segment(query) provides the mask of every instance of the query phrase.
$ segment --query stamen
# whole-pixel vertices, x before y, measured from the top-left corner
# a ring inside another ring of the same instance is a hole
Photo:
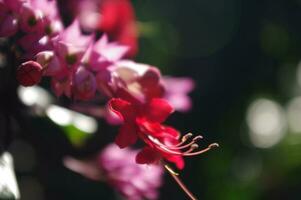
[[[182,137],[182,141],[185,141],[193,136],[193,134],[192,133],[188,133]]]
[[[204,136],[199,135],[198,135],[192,139],[194,140],[192,141],[196,141],[204,138],[202,137]]]
[[[190,149],[183,153],[184,154],[189,153],[193,151],[199,147],[199,145],[197,144],[192,144],[190,148]]]
[[[188,139],[192,137],[194,135],[192,133],[188,133],[182,137],[181,142],[174,146],[180,146],[185,143]]]
[[[166,146],[171,149],[178,150],[183,149],[189,147],[194,144],[196,144],[194,142],[196,141],[191,141],[191,142],[185,145],[181,146],[177,146],[177,145],[173,147],[174,146],[170,146],[172,147]]]
[[[220,146],[216,143],[213,143],[211,144],[206,148],[200,151],[195,152],[191,153],[183,153],[183,156],[192,156],[201,154],[206,152],[212,149],[213,148],[219,147]]]
[[[193,136],[191,135],[193,134],[190,133],[186,134],[184,137],[183,135],[182,142],[178,143],[177,145],[171,146],[167,146],[165,145],[167,148],[175,150],[178,150],[187,148],[194,144],[197,140],[199,140],[203,138],[201,135],[199,135],[193,138],[191,142],[185,145],[183,145],[188,139],[189,138]]]
[[[220,146],[216,143],[213,143],[211,144],[206,148],[200,151],[194,152],[191,151],[195,150],[198,145],[194,143],[189,143],[190,148],[189,150],[185,152],[181,152],[175,151],[173,150],[178,150],[182,149],[183,146],[178,148],[167,146],[159,141],[159,140],[155,138],[150,135],[148,135],[148,138],[156,145],[158,146],[156,147],[161,149],[161,150],[174,155],[185,156],[192,156],[201,154],[206,152],[213,148],[218,147]]]
[[[159,140],[155,138],[150,135],[148,135],[148,138],[159,148],[167,153],[176,155],[183,156],[183,153],[181,152],[173,151],[176,150],[178,149],[172,149],[168,146],[167,146],[159,141]]]

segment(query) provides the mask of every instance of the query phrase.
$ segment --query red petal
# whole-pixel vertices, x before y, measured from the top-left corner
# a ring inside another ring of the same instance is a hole
[[[174,111],[173,107],[165,100],[160,98],[153,98],[149,104],[148,107],[146,115],[148,119],[152,121],[161,123],[165,121],[168,116]]]
[[[166,137],[178,140],[180,137],[180,132],[173,128],[174,127],[167,126],[163,126],[164,130],[164,134],[165,136]]]
[[[160,154],[151,148],[149,147],[145,147],[137,154],[136,159],[136,163],[141,164],[149,164],[153,163],[158,162],[161,158]]]
[[[164,158],[170,162],[174,163],[178,169],[182,170],[184,168],[185,164],[182,156],[178,156],[167,154],[162,155],[164,156]]]
[[[156,85],[158,86],[154,86],[150,88],[143,88],[143,92],[145,95],[147,99],[158,98],[164,97],[163,96],[165,92],[165,88],[161,85]]]
[[[131,103],[127,101],[118,98],[114,98],[109,101],[109,108],[125,121],[129,121],[134,120],[135,116],[135,110]]]
[[[125,123],[120,129],[118,134],[115,139],[115,143],[121,148],[124,148],[133,144],[137,141],[137,134],[135,125],[130,123]]]
[[[136,118],[136,122],[140,128],[142,132],[147,132],[147,134],[149,134],[155,137],[157,137],[162,136],[163,132],[162,134],[162,129],[161,124],[156,122],[152,122],[144,118]]]
[[[173,128],[169,126],[164,126],[157,122],[153,122],[146,119],[137,117],[136,120],[136,122],[142,132],[146,132],[151,135],[163,141],[167,140],[170,141],[176,141],[171,144],[177,143],[179,138],[180,138],[180,132]]]

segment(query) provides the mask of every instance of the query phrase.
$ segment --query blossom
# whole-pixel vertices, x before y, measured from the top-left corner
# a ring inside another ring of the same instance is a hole
[[[194,82],[191,78],[185,77],[176,77],[164,76],[162,81],[166,91],[164,95],[164,96],[175,109],[176,110],[182,112],[186,112],[190,110],[192,106],[192,103],[190,98],[187,93],[191,92],[194,88]]]
[[[94,75],[88,70],[85,67],[81,66],[76,70],[74,77],[73,90],[73,91],[75,99],[86,100],[93,98],[95,94],[96,90],[96,81]]]
[[[140,102],[133,98],[128,98],[128,100],[118,98],[114,98],[109,101],[110,108],[123,119],[123,123],[115,140],[115,142],[121,149],[135,143],[139,137],[147,146],[141,151],[139,153],[136,158],[136,162],[142,164],[157,163],[163,159],[173,163],[180,169],[184,169],[184,163],[183,156],[195,156],[203,153],[219,145],[216,143],[210,144],[208,147],[202,150],[197,150],[199,146],[195,143],[203,137],[199,135],[193,137],[191,133],[186,134],[181,139],[179,131],[170,126],[167,126],[162,124],[174,110],[172,106],[164,99],[160,98],[153,98],[149,101],[145,102]]]
[[[124,123],[121,127],[119,133],[114,142],[121,148],[123,148],[133,144],[137,141],[138,137],[150,146],[144,148],[136,157],[136,161],[141,164],[150,163],[155,163],[161,160],[162,157],[176,164],[179,169],[184,168],[184,162],[180,153],[176,152],[175,154],[169,153],[168,148],[169,144],[172,147],[178,140],[180,136],[178,131],[168,126],[160,125],[173,112],[173,108],[163,99],[158,98],[154,98],[148,103],[139,105],[120,99],[111,99],[109,103],[111,109],[119,115],[123,119]],[[166,146],[166,148],[161,148],[161,146],[156,144],[154,141],[159,142],[162,146]]]
[[[130,148],[120,150],[115,144],[110,144],[103,150],[99,157],[99,161],[100,165],[105,173],[109,183],[111,185],[123,194],[127,199],[132,200],[153,199],[157,199],[158,195],[158,189],[162,183],[163,168],[158,165],[137,165],[135,162],[135,158],[137,151],[129,149]]]
[[[29,2],[26,2],[22,7],[20,15],[21,17],[19,18],[20,22],[20,28],[26,33],[30,33],[32,32],[39,33],[43,32],[43,13],[39,10],[37,10],[33,9],[33,8]]]
[[[102,150],[95,159],[90,159],[81,161],[71,157],[64,157],[64,165],[71,170],[81,174],[86,177],[93,180],[101,180],[105,181],[124,196],[126,199],[133,200],[137,200],[148,199],[153,200],[157,199],[159,194],[158,189],[162,185],[163,177],[163,168],[159,165],[137,165],[135,162],[135,157],[138,152],[137,150],[133,150],[129,148],[121,149],[114,144],[110,144]]]
[[[59,97],[60,96],[64,95],[70,98],[72,97],[72,78],[71,74],[63,77],[53,77],[51,81],[51,87],[55,94],[55,95]]]
[[[102,71],[104,69],[115,63],[124,57],[128,50],[128,47],[115,42],[109,42],[106,34],[104,34],[101,38],[91,45],[90,46],[83,59],[83,62],[87,65],[88,65],[90,69],[96,72]]]
[[[67,73],[71,70],[75,70],[76,66],[78,66],[84,54],[88,48],[89,46],[93,41],[93,35],[89,35],[87,36],[82,34],[81,31],[78,20],[75,20],[71,25],[64,30],[60,32],[57,36],[52,39],[52,43],[55,54],[58,58],[60,62],[61,70],[62,68],[62,73]]]
[[[104,81],[108,82],[109,89],[112,93],[111,96],[116,97],[122,98],[128,100],[130,99],[134,101],[146,102],[153,98],[159,98],[163,96],[164,92],[164,88],[160,80],[161,74],[159,70],[155,67],[144,64],[138,63],[128,60],[122,60],[112,65],[108,68],[109,73],[110,74],[104,77]]]

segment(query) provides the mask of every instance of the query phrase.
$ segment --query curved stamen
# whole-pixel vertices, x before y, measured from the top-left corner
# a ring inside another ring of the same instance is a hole
[[[185,143],[188,139],[192,137],[194,135],[192,133],[188,133],[186,134],[182,137],[181,142],[174,146],[180,146]]]
[[[176,145],[171,146],[167,146],[163,144],[165,146],[170,149],[178,150],[187,148],[194,144],[197,140],[199,140],[203,138],[201,135],[199,135],[193,138],[192,141],[185,145],[184,144],[191,136],[192,138],[192,134],[190,133],[187,134],[183,136],[184,138],[185,137],[184,141],[182,137],[182,141],[183,142],[181,142]]]
[[[192,141],[196,141],[204,138],[202,137],[204,136],[199,135],[198,135],[192,139],[194,140]]]
[[[185,145],[181,146],[169,146],[162,144],[168,148],[176,150],[184,149],[189,147],[194,144],[196,144],[194,142],[196,141],[191,141],[191,142]]]
[[[184,154],[189,153],[193,151],[199,147],[200,146],[196,144],[192,144],[189,150],[185,151]]]
[[[206,148],[202,150],[195,152],[191,152],[197,148],[198,146],[198,145],[194,143],[189,146],[191,147],[188,151],[184,152],[178,152],[173,150],[177,150],[178,149],[173,149],[168,146],[167,146],[159,141],[159,140],[155,138],[150,135],[148,135],[148,138],[159,148],[163,151],[170,154],[182,156],[192,156],[201,154],[206,152],[213,148],[220,146],[216,143],[213,143],[211,144]]]
[[[182,152],[177,152],[172,150],[167,146],[163,144],[157,139],[152,137],[153,136],[148,135],[148,138],[159,148],[167,153],[173,154],[176,155],[182,155]]]
[[[191,153],[184,153],[183,156],[193,156],[201,154],[206,152],[213,148],[219,147],[218,143],[213,143],[211,144],[206,148],[200,151],[195,152]]]

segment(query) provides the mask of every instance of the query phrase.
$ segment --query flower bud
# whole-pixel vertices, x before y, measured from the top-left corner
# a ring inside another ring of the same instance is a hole
[[[53,57],[54,55],[53,51],[45,51],[38,53],[36,56],[36,60],[42,67],[43,65],[43,68],[47,66]]]
[[[16,17],[12,15],[6,15],[0,22],[0,37],[8,37],[14,35],[18,30],[18,21]]]
[[[31,86],[39,83],[41,79],[43,70],[42,71],[42,66],[38,63],[34,61],[28,61],[23,63],[22,63],[17,70],[17,72],[16,77],[19,83],[24,86]]]
[[[21,29],[26,33],[35,32],[39,32],[39,33],[43,32],[43,13],[39,10],[35,10],[31,7],[27,5],[23,7],[21,14],[22,18],[20,20]]]
[[[59,74],[62,70],[60,62],[58,58],[54,53],[53,51],[42,51],[36,55],[36,61],[41,65],[44,70],[44,75],[47,76],[55,76]]]

